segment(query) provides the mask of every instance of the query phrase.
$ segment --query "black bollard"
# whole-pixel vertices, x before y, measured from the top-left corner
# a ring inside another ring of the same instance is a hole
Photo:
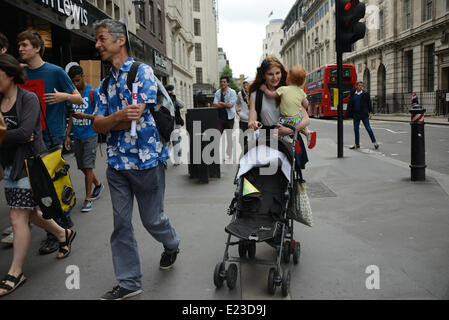
[[[412,109],[408,110],[411,114],[411,123],[410,121],[411,129],[411,162],[410,166],[411,170],[411,181],[425,181],[425,170],[426,166],[425,159],[425,146],[424,123],[424,114],[426,110],[419,105],[414,105]]]

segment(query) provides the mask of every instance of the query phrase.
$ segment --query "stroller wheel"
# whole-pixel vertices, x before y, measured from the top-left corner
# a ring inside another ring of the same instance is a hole
[[[226,276],[226,280],[228,288],[232,290],[233,289],[235,288],[237,279],[237,265],[234,263],[233,263],[229,265]]]
[[[299,241],[295,241],[294,247],[293,250],[293,262],[295,265],[298,264],[300,256],[300,243]]]
[[[250,241],[249,243],[248,241],[247,247],[248,257],[252,259],[255,258],[256,252],[256,242],[254,241]]]
[[[216,266],[214,272],[214,283],[217,288],[221,288],[223,284],[224,278],[225,265],[224,262],[218,262]]]
[[[270,295],[274,295],[275,294],[276,286],[275,280],[276,276],[276,269],[274,268],[270,268],[268,278],[268,292]]]
[[[281,287],[282,291],[282,295],[283,297],[287,297],[290,291],[291,274],[289,269],[286,273],[285,271],[284,274],[282,278],[282,285]]]
[[[238,247],[239,256],[242,258],[245,258],[246,256],[247,248],[246,241],[243,241],[243,240],[239,242]]]
[[[284,263],[288,264],[290,261],[291,245],[290,241],[285,241],[283,247],[283,248],[282,256]]]

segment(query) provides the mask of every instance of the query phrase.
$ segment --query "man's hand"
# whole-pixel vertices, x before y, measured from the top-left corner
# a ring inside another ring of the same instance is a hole
[[[129,121],[136,120],[136,121],[140,120],[140,118],[145,108],[145,104],[141,103],[139,104],[134,104],[126,106],[125,108],[119,111],[117,115],[118,117],[117,119],[121,121]]]
[[[44,94],[44,99],[46,103],[50,104],[54,104],[66,101],[67,99],[68,101],[68,94],[63,92],[58,92],[55,87],[54,92],[56,93],[48,93]]]
[[[33,132],[30,138],[27,142],[31,142],[34,141],[34,137],[35,137]]]
[[[78,119],[89,119],[89,116],[87,114],[80,112],[74,112],[73,114],[72,112],[72,117]]]
[[[66,150],[69,151],[70,151],[71,147],[70,146],[70,140],[71,142],[70,136],[66,136],[66,138],[64,144]]]
[[[372,119],[373,113],[369,113],[369,119]]]

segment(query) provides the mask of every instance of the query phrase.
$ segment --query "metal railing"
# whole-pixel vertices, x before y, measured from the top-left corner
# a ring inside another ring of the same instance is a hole
[[[372,96],[372,105],[375,113],[383,114],[398,113],[408,113],[408,111],[412,105],[411,100],[411,93],[395,93],[385,96],[387,97],[376,96]],[[446,101],[446,97],[447,91],[438,90],[434,92],[417,92],[419,103],[422,107],[426,109],[426,114],[443,115],[449,115],[449,102]]]

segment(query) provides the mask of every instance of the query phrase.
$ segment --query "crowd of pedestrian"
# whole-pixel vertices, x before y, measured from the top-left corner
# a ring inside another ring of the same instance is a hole
[[[44,41],[37,31],[27,30],[19,34],[16,40],[22,65],[7,52],[8,46],[7,38],[0,34],[0,92],[1,110],[7,129],[0,151],[0,158],[4,171],[5,196],[10,209],[11,235],[14,253],[10,268],[0,284],[0,297],[11,293],[27,280],[22,271],[30,241],[30,222],[47,231],[47,237],[39,249],[40,255],[58,251],[56,258],[63,259],[70,254],[76,233],[69,213],[61,219],[44,219],[34,200],[23,159],[46,150],[55,144],[74,151],[78,169],[84,174],[85,196],[81,208],[82,213],[93,211],[93,201],[99,198],[105,186],[94,174],[98,135],[107,135],[107,168],[106,175],[112,207],[114,229],[110,239],[113,266],[117,282],[100,298],[108,300],[124,299],[142,293],[142,274],[137,243],[132,224],[133,203],[136,198],[142,223],[148,233],[162,245],[163,249],[159,265],[162,270],[171,269],[179,253],[180,237],[164,211],[165,175],[170,145],[174,152],[174,165],[179,165],[182,151],[180,129],[184,124],[180,110],[184,106],[176,97],[173,84],[165,87],[175,107],[175,132],[168,144],[162,142],[152,112],[157,102],[157,80],[152,67],[144,63],[138,64],[131,55],[126,25],[118,21],[107,19],[95,23],[95,46],[102,60],[112,65],[97,89],[87,82],[83,70],[76,62],[67,71],[43,60]],[[297,65],[288,72],[277,58],[269,56],[263,60],[252,83],[245,81],[239,93],[229,87],[229,76],[220,77],[220,89],[216,91],[213,106],[218,110],[219,131],[227,137],[226,160],[232,157],[232,132],[237,115],[241,130],[277,129],[275,134],[289,142],[293,131],[284,124],[295,127],[307,137],[309,149],[315,145],[316,133],[307,129],[310,123],[307,96],[301,88],[305,80],[305,70]],[[299,136],[298,142],[302,151],[297,154],[299,164],[303,169],[308,160],[303,141]],[[126,80],[134,65],[137,69],[134,81],[139,84],[134,95]],[[46,126],[42,129],[41,108],[44,101],[46,108],[45,114]],[[136,121],[136,135],[131,135],[132,121]]]

